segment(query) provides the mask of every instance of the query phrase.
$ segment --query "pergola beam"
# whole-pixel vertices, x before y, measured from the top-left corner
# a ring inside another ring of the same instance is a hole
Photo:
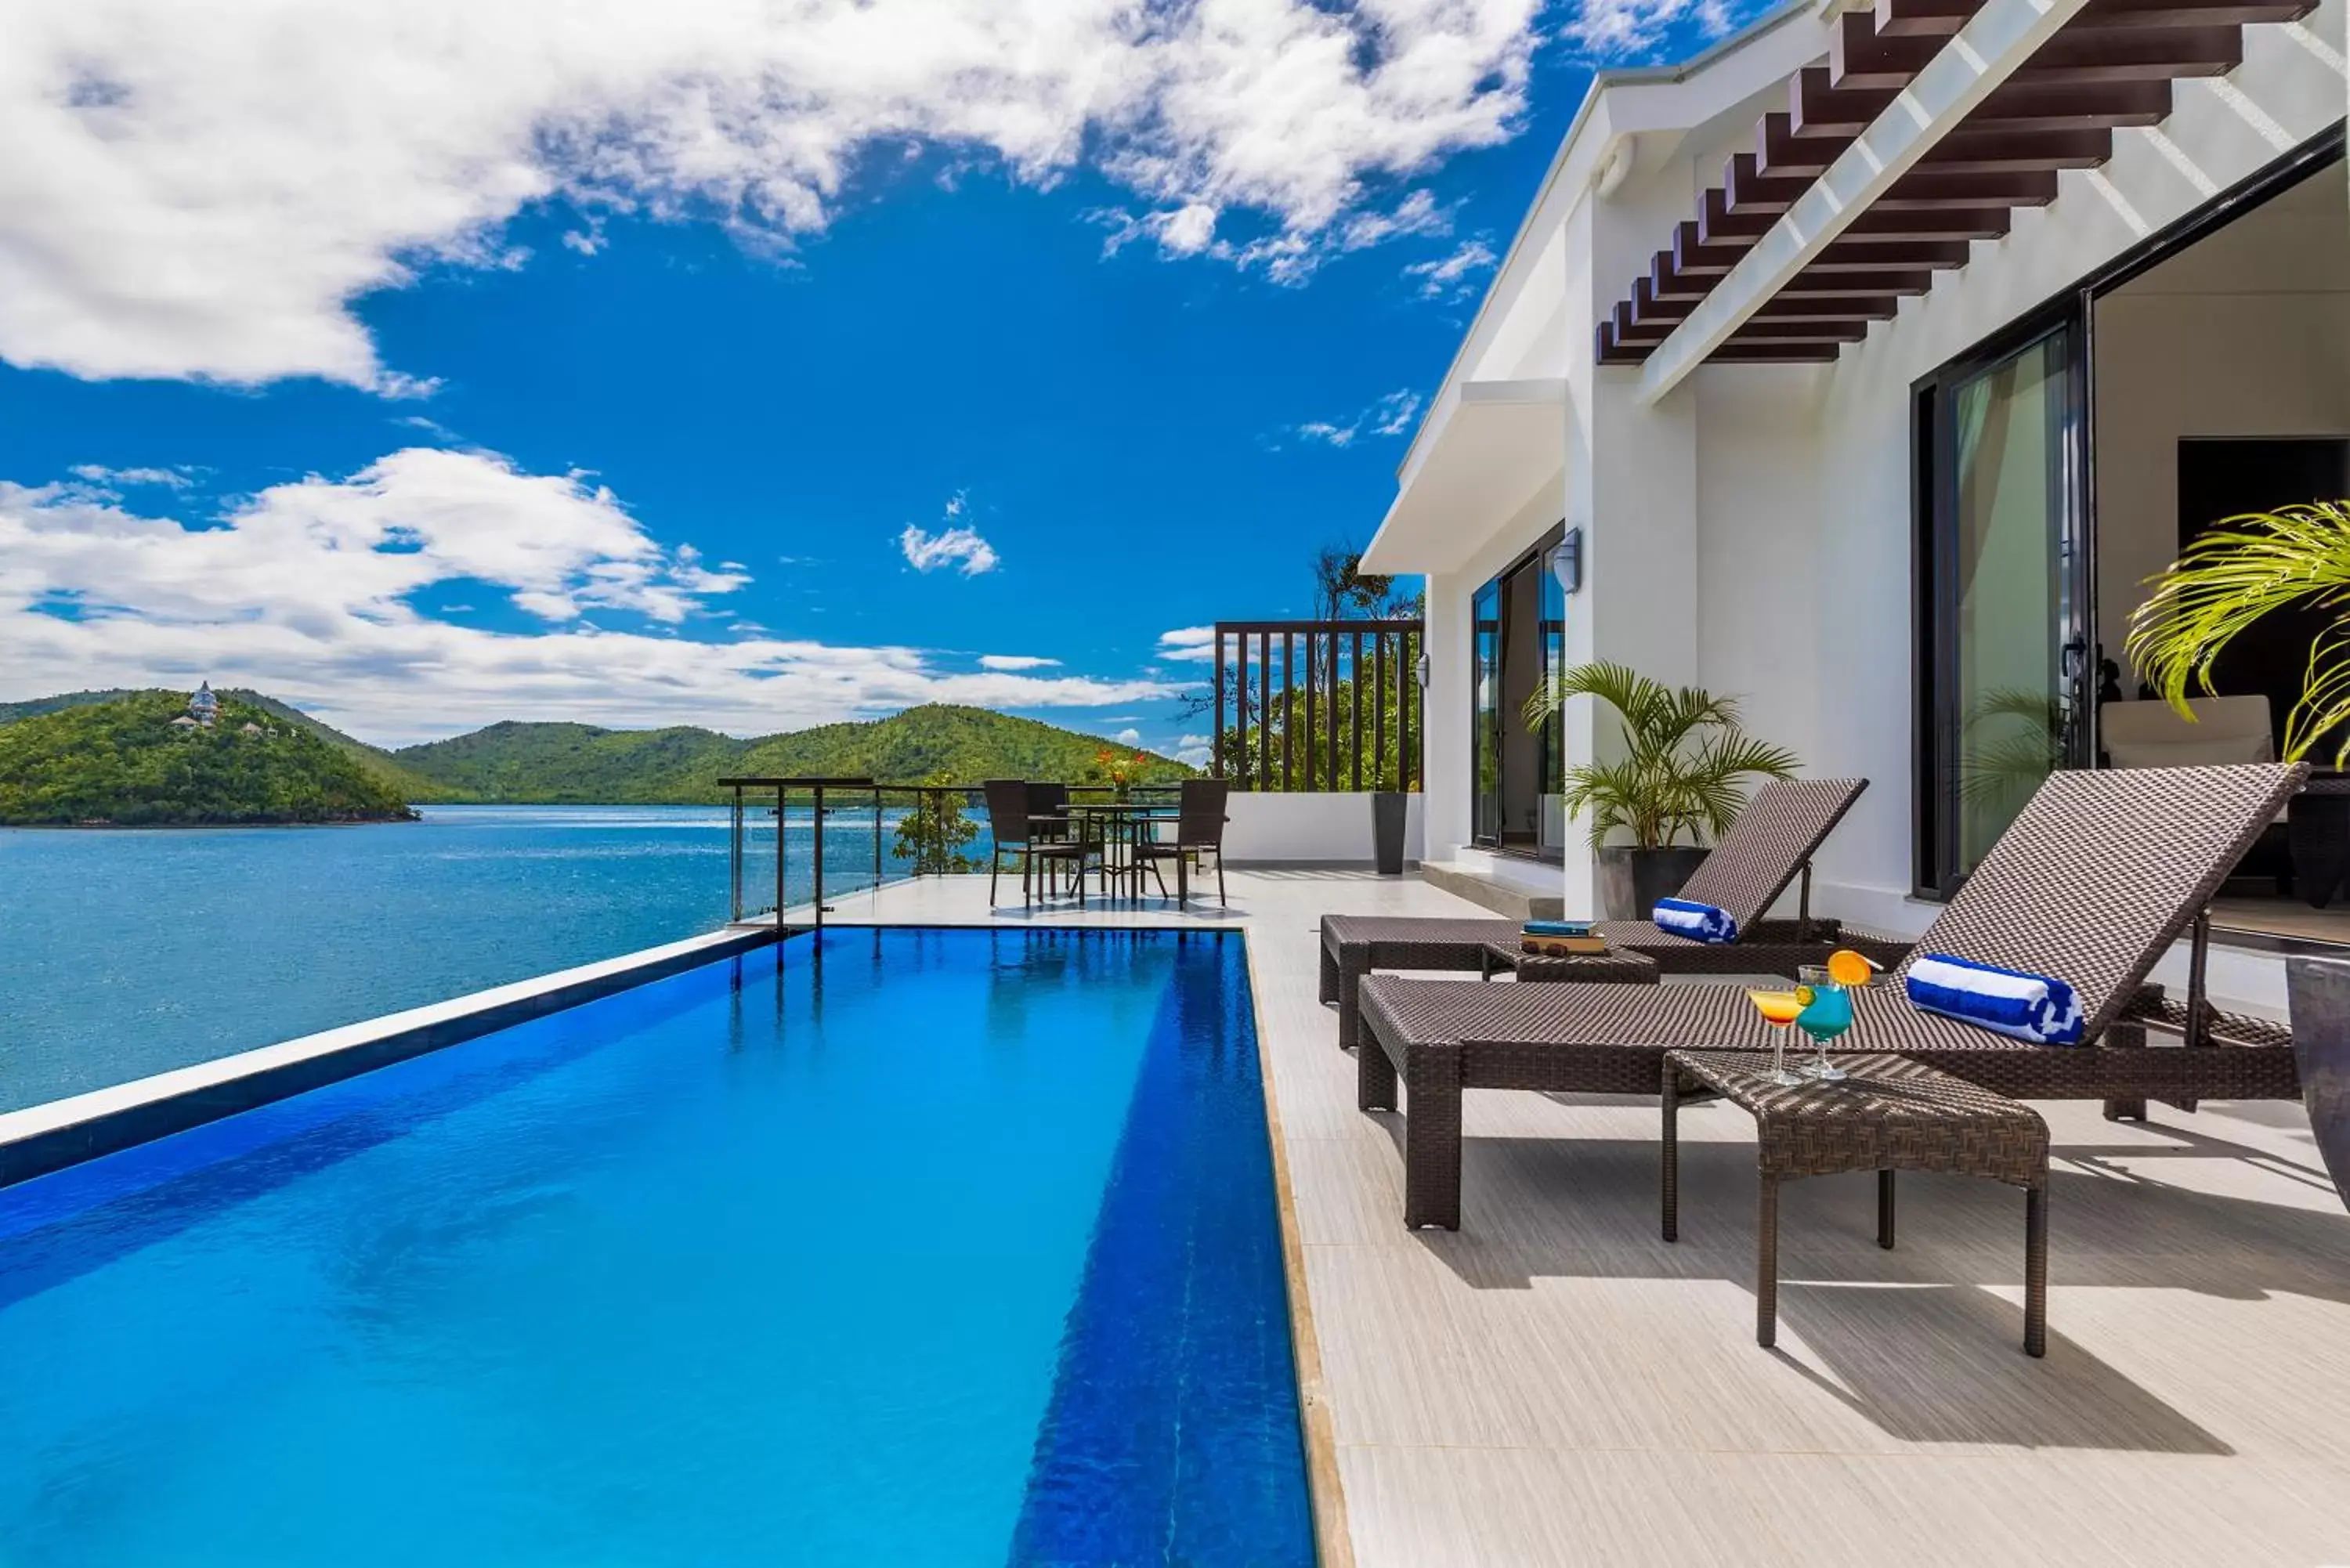
[[[1878,119],[1844,151],[1649,357],[1642,371],[1638,394],[1642,403],[1654,403],[1730,340],[1745,322],[1844,233],[1881,196],[2078,14],[2090,0],[1987,0]]]

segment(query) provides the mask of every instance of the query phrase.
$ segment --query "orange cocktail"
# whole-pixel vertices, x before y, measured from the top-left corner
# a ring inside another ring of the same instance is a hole
[[[1784,1086],[1800,1086],[1805,1080],[1787,1068],[1784,1058],[1785,1043],[1797,1017],[1811,1000],[1810,995],[1801,989],[1774,990],[1749,989],[1745,994],[1773,1029],[1774,1044],[1774,1063],[1773,1082]]]

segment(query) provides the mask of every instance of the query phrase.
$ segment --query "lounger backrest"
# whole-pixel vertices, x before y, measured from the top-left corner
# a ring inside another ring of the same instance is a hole
[[[1680,896],[1724,909],[1745,928],[1765,914],[1868,784],[1866,779],[1773,779],[1757,787],[1726,833],[1681,890]]]
[[[2137,990],[2158,960],[2208,903],[2259,835],[2306,779],[2306,765],[2247,765],[2060,771],[2049,776],[1921,939],[1898,973],[1921,954],[1936,953],[2060,978],[2073,986],[2085,1015],[2085,1039],[2094,1040]]]

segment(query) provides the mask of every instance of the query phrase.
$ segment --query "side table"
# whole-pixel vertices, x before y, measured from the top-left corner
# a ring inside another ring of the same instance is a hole
[[[1522,982],[1550,981],[1658,984],[1660,971],[1652,958],[1625,949],[1599,954],[1547,955],[1526,952],[1515,940],[1483,943],[1480,964],[1481,979],[1491,980],[1495,973],[1512,972]]]
[[[1678,1110],[1684,1102],[1723,1098],[1753,1115],[1758,1130],[1757,1343],[1766,1348],[1775,1343],[1778,1187],[1783,1180],[1869,1169],[1878,1173],[1878,1242],[1887,1249],[1894,1245],[1895,1171],[1908,1169],[1983,1177],[2026,1189],[2025,1353],[2045,1355],[2047,1127],[2032,1108],[1907,1058],[1881,1054],[1834,1056],[1849,1078],[1786,1087],[1773,1082],[1772,1057],[1756,1053],[1673,1050],[1664,1055],[1662,1092],[1662,1235],[1669,1242],[1678,1235]]]

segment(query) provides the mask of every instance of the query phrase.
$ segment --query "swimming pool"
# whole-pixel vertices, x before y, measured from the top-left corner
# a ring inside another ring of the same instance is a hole
[[[0,1192],[0,1558],[12,1567],[540,1564],[1310,1563],[1312,1549],[1270,1155],[1241,938],[1206,933],[837,929],[655,983]]]

